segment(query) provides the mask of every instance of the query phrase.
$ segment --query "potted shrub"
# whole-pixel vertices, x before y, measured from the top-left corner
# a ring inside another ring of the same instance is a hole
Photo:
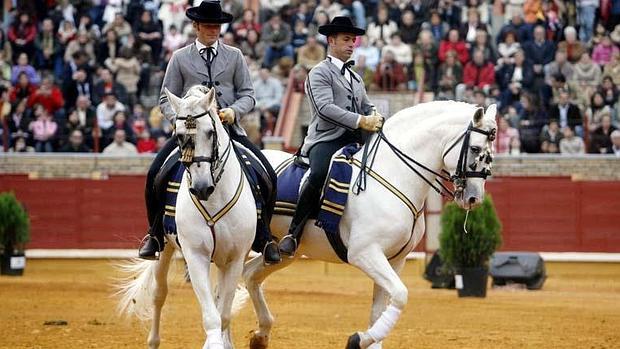
[[[0,193],[0,237],[1,273],[5,275],[22,275],[25,265],[25,258],[24,251],[25,245],[30,239],[30,223],[28,215],[22,205],[16,198],[14,193]]]
[[[452,202],[445,206],[441,216],[440,255],[448,268],[452,268],[456,271],[455,283],[460,297],[472,296],[485,298],[488,278],[488,267],[489,259],[501,244],[501,224],[498,218],[491,197],[486,195],[481,206],[469,212],[466,223],[466,211],[462,209]],[[464,222],[466,226],[467,233],[464,228]]]

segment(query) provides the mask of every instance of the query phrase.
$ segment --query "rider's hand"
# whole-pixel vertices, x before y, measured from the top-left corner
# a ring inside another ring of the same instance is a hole
[[[234,123],[235,117],[235,113],[233,109],[229,108],[224,108],[219,111],[218,114],[222,123],[226,124],[230,124]]]
[[[381,115],[377,114],[372,114],[374,115],[361,116],[360,122],[359,123],[359,127],[364,130],[374,132],[378,131],[382,128],[384,118]]]

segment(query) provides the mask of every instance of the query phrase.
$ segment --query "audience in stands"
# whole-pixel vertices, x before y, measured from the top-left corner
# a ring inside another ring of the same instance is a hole
[[[292,90],[304,93],[303,82],[308,71],[326,57],[326,38],[317,32],[318,27],[337,15],[347,15],[368,32],[358,40],[353,56],[355,67],[369,89],[374,91],[429,92],[437,99],[457,99],[480,105],[498,103],[498,136],[495,146],[498,153],[510,154],[547,152],[567,154],[590,153],[618,153],[619,102],[620,64],[620,25],[613,7],[591,0],[566,1],[510,0],[494,3],[488,0],[445,0],[438,2],[418,0],[360,1],[324,0],[312,2],[262,1],[258,10],[244,9],[241,0],[224,0],[221,5],[235,16],[234,23],[222,27],[222,41],[241,49],[247,60],[257,95],[257,110],[263,117],[263,132],[272,127],[289,83]],[[159,90],[167,61],[174,50],[194,42],[195,36],[184,12],[191,3],[170,1],[107,1],[94,8],[43,1],[36,16],[21,1],[5,15],[6,21],[0,33],[0,84],[7,89],[0,126],[10,142],[5,146],[13,151],[100,151],[108,144],[117,153],[136,153],[126,144],[136,144],[138,152],[154,152],[172,132],[170,121],[163,118],[158,108]]]

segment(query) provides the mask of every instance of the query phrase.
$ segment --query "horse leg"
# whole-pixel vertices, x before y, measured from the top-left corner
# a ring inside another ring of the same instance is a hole
[[[250,349],[264,349],[268,348],[269,335],[274,322],[274,318],[270,311],[263,293],[262,284],[265,279],[271,274],[276,271],[284,268],[291,264],[297,258],[284,258],[279,264],[265,266],[263,260],[263,256],[257,256],[245,264],[243,272],[243,278],[250,297],[252,301],[256,315],[257,315],[259,328],[253,334],[250,340]]]
[[[159,261],[157,261],[154,270],[154,277],[155,283],[153,301],[154,308],[153,311],[153,316],[150,330],[147,342],[150,349],[155,349],[159,348],[160,342],[160,324],[161,312],[167,296],[168,291],[167,276],[171,259],[175,250],[173,246],[169,246],[161,253]]]
[[[369,328],[374,324],[387,307],[388,297],[388,293],[381,287],[375,283],[373,290],[373,302],[372,306],[370,319]],[[406,258],[406,254],[405,257],[390,261],[392,267],[399,276],[405,264]],[[371,344],[368,349],[382,349],[382,342]]]
[[[406,287],[392,267],[383,253],[377,246],[371,246],[364,250],[356,251],[349,249],[349,262],[367,274],[375,283],[379,287],[383,288],[387,293],[390,298],[389,304],[369,329],[363,333],[359,332],[349,337],[346,349],[365,349],[375,343],[379,343],[385,339],[398,320],[402,311],[407,303],[408,291]]]
[[[224,343],[226,349],[234,349],[234,345],[231,336],[231,310],[236,290],[243,268],[244,258],[239,258],[238,260],[234,260],[219,269],[216,301],[216,305],[221,317],[221,323]]]
[[[198,248],[182,246],[187,264],[189,274],[192,281],[191,283],[201,307],[203,326],[207,336],[203,349],[225,349],[221,332],[221,319],[215,304],[210,285],[210,262],[209,253],[202,248]]]

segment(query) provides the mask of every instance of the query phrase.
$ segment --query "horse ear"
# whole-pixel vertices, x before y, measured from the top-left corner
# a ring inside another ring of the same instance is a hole
[[[474,126],[478,127],[481,126],[481,123],[484,116],[484,109],[482,108],[477,108],[473,117],[473,122]]]
[[[167,89],[167,87],[164,87],[164,91],[171,106],[171,107],[175,114],[178,114],[180,108],[181,102],[181,98],[178,97]]]
[[[215,89],[213,88],[209,90],[209,91],[207,94],[207,105],[208,109],[217,108],[217,105],[215,95]]]
[[[496,118],[497,110],[497,106],[496,104],[493,104],[489,105],[484,113],[485,116],[489,118],[494,119]]]

